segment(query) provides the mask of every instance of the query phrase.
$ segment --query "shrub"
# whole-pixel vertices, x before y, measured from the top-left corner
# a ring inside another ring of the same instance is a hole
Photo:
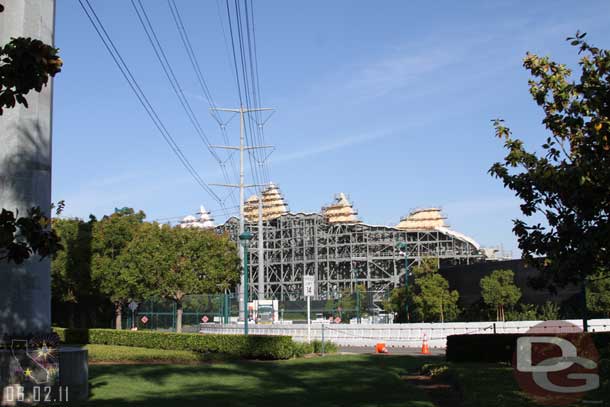
[[[512,363],[513,355],[515,351],[517,339],[527,334],[478,334],[476,335],[451,335],[447,337],[447,342],[446,359],[450,362],[501,362]],[[606,332],[590,333],[602,359],[610,344],[610,333]]]
[[[338,351],[338,347],[336,343],[329,341],[324,341],[324,353],[335,353]],[[314,354],[315,353],[322,353],[322,342],[319,340],[315,340],[311,342],[313,349]]]
[[[237,335],[195,334],[146,331],[134,331],[107,329],[76,329],[54,328],[63,343],[82,344],[95,344],[125,346],[159,349],[193,351],[203,353],[220,353],[247,359],[287,359],[294,356],[299,351],[298,346],[290,337],[283,336]]]

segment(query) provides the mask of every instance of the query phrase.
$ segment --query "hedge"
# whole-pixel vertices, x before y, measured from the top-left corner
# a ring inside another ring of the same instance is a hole
[[[220,353],[247,359],[287,359],[297,355],[301,351],[291,337],[283,336],[233,335],[173,333],[167,332],[118,330],[110,329],[78,329],[52,328],[60,337],[61,342],[72,344],[95,344],[138,347],[157,349],[194,351],[204,353]]]
[[[451,335],[447,337],[446,359],[450,362],[503,362],[512,363],[513,357],[516,347],[518,337],[529,336],[525,334],[484,334],[462,335]],[[601,357],[608,357],[610,349],[610,332],[598,332],[590,334],[599,352]]]

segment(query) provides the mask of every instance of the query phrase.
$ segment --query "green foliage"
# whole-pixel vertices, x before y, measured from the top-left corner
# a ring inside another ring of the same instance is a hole
[[[604,317],[610,316],[610,276],[604,273],[597,273],[590,278],[587,283],[587,304],[590,311]]]
[[[519,304],[515,309],[507,310],[505,316],[506,320],[511,321],[532,321],[537,320],[539,315],[537,306],[533,304]]]
[[[142,275],[143,285],[146,289],[145,295],[150,296],[156,295],[174,301],[177,307],[177,331],[181,332],[183,301],[186,295],[217,292],[236,283],[239,277],[239,261],[235,244],[225,237],[208,230],[163,226],[154,223],[142,225],[129,244],[125,252],[120,259],[120,268],[130,280],[137,283]]]
[[[437,273],[439,268],[438,263],[438,258],[423,258],[417,265],[413,266],[410,270],[416,278],[423,276]]]
[[[324,353],[334,353],[338,352],[338,346],[336,343],[326,340],[324,342]],[[318,340],[313,340],[311,343],[313,353],[322,353],[322,341]]]
[[[407,291],[404,287],[399,287],[392,290],[388,299],[382,304],[385,312],[397,313],[397,322],[420,321],[439,321],[454,320],[459,312],[458,305],[459,293],[455,290],[451,291],[447,280],[438,273],[438,260],[434,258],[424,259],[411,269],[412,277]],[[407,301],[409,306],[409,316],[406,315],[406,309]]]
[[[51,265],[52,287],[52,295],[54,299],[64,302],[78,303],[79,297],[91,293],[93,289],[91,282],[91,255],[92,221],[86,222],[79,219],[53,219],[53,229],[64,245],[64,250],[58,252]]]
[[[3,108],[12,108],[18,103],[24,105],[27,109],[28,105],[25,96],[32,90],[39,92],[48,83],[49,77],[55,76],[61,69],[63,62],[57,54],[58,50],[36,39],[19,37],[21,38],[11,38],[10,42],[0,47],[0,115],[3,115]]]
[[[560,307],[558,304],[548,301],[540,307],[539,306],[537,319],[545,321],[556,320],[560,320]]]
[[[132,209],[125,209],[103,217],[100,221],[94,222],[92,232],[92,257],[91,261],[92,277],[94,282],[102,294],[109,298],[115,307],[116,327],[120,328],[121,308],[131,298],[142,298],[147,292],[144,275],[136,272],[132,269],[125,268],[120,256],[139,231],[142,226],[145,215],[142,211],[136,212]]]
[[[412,299],[413,309],[413,315],[417,320],[426,321],[438,321],[442,322],[455,319],[458,314],[458,308],[457,304],[459,297],[459,293],[455,290],[451,291],[447,280],[438,273],[426,273],[415,279],[415,281]]]
[[[121,363],[130,362],[156,363],[160,362],[167,363],[191,363],[222,359],[223,355],[180,350],[163,350],[138,347],[134,347],[107,345],[90,344],[85,347],[88,351],[88,358],[90,362],[117,362]]]
[[[514,273],[510,270],[494,270],[491,275],[482,278],[480,282],[482,296],[485,303],[489,306],[496,308],[496,320],[505,321],[505,308],[515,305],[521,297],[521,291],[514,283]]]
[[[108,329],[76,329],[54,328],[63,343],[78,344],[94,344],[124,346],[158,349],[189,351],[204,353],[219,353],[249,359],[287,359],[294,356],[297,348],[291,337],[282,336],[242,335],[191,334],[145,331],[123,331]]]
[[[404,287],[399,287],[392,289],[389,296],[383,303],[383,308],[385,312],[397,314],[395,320],[398,322],[407,322],[408,320],[406,313],[407,293]]]
[[[499,119],[494,121],[496,135],[504,140],[504,145],[508,152],[503,161],[494,164],[488,172],[498,178],[522,200],[521,210],[526,217],[537,214],[546,217],[546,224],[529,224],[522,220],[514,220],[514,231],[517,236],[523,258],[542,272],[540,278],[533,281],[536,287],[562,287],[569,283],[581,283],[587,277],[601,270],[607,273],[610,262],[610,225],[608,215],[610,211],[610,115],[608,111],[610,96],[610,51],[591,46],[584,41],[585,34],[577,32],[576,36],[568,39],[582,56],[580,60],[580,74],[575,81],[570,69],[545,57],[527,53],[523,64],[533,77],[529,82],[530,92],[534,100],[543,110],[544,118],[542,122],[551,134],[542,145],[543,152],[539,155],[526,150],[522,141],[513,137],[510,130]]]
[[[45,215],[39,207],[33,207],[28,212],[27,216],[19,217],[18,213],[14,213],[5,209],[0,212],[0,261],[12,261],[17,264],[21,264],[31,256],[36,254],[43,258],[54,255],[63,248],[57,235],[51,227],[51,219]]]

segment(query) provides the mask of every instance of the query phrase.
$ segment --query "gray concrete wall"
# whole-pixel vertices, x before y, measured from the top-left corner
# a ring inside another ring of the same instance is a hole
[[[0,207],[25,214],[30,207],[39,206],[45,211],[49,210],[51,199],[51,142],[52,120],[52,84],[51,83],[40,93],[33,91],[26,96],[29,105],[27,109],[20,105],[13,109],[5,110],[0,119]],[[32,258],[24,264],[19,266],[5,262],[0,262],[0,333],[23,334],[47,331],[50,329],[50,259]],[[2,0],[6,10],[0,14],[0,44],[5,44],[13,37],[22,36],[36,38],[53,45],[55,0]]]

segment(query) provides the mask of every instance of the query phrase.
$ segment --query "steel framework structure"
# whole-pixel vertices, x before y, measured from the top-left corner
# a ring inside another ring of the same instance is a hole
[[[397,247],[402,242],[406,243],[408,269],[425,258],[435,258],[441,263],[459,264],[483,260],[484,256],[474,244],[455,235],[437,230],[406,231],[386,226],[369,225],[362,223],[329,223],[321,214],[287,213],[277,218],[263,222],[264,266],[264,295],[259,295],[257,284],[250,287],[250,298],[259,298],[285,300],[300,300],[303,295],[302,289],[303,275],[314,275],[316,282],[315,299],[327,299],[346,289],[353,290],[357,284],[363,284],[368,291],[374,292],[374,301],[381,301],[389,290],[404,283],[405,273],[405,256]],[[259,272],[259,255],[257,251],[258,223],[245,223],[254,237],[250,242],[249,281],[257,281]],[[231,217],[225,224],[217,228],[219,233],[228,233],[231,239],[238,241],[239,220]]]

